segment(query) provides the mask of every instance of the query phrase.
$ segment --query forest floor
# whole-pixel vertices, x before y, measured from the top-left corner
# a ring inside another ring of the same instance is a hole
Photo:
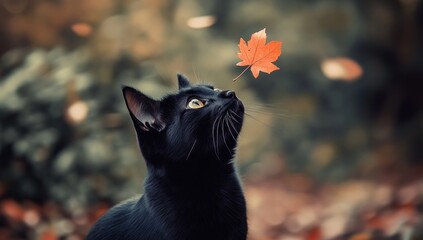
[[[245,193],[248,205],[249,225],[249,240],[319,240],[323,239],[370,240],[388,239],[393,240],[416,240],[423,239],[423,179],[399,185],[361,180],[354,180],[317,186],[303,175],[286,175],[255,182],[247,181],[245,185]],[[0,228],[0,236],[4,239],[29,239],[52,240],[62,239],[73,240],[83,239],[89,228],[112,204],[100,203],[89,211],[77,213],[70,213],[63,210],[59,204],[51,202],[40,205],[32,202],[18,202],[11,199],[5,199],[0,202],[0,220],[5,227]]]

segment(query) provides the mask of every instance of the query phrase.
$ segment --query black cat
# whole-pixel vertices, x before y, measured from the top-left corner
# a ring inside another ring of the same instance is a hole
[[[123,87],[123,94],[137,133],[139,145],[148,167],[148,176],[145,182],[145,193],[140,197],[128,200],[110,209],[92,228],[86,239],[90,240],[123,239],[159,240],[163,239],[170,240],[245,240],[247,236],[246,204],[237,174],[233,164],[233,159],[238,136],[243,123],[244,107],[233,91],[221,91],[209,85],[191,85],[183,75],[178,75],[179,91],[175,94],[168,95],[158,102],[130,87]]]

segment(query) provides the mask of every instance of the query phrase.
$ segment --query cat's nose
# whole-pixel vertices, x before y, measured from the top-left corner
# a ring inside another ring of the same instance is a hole
[[[219,95],[225,98],[234,98],[236,97],[235,92],[228,90],[227,90],[220,92],[220,93]]]

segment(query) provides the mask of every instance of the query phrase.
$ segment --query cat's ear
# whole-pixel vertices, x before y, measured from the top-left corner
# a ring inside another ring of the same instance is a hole
[[[130,87],[124,86],[122,90],[126,105],[133,119],[143,131],[148,131],[155,130],[159,132],[165,128],[165,123],[161,119],[160,102],[150,98],[142,93],[135,89]]]
[[[179,89],[186,88],[190,86],[190,83],[188,79],[183,75],[178,73],[177,75],[178,81]]]

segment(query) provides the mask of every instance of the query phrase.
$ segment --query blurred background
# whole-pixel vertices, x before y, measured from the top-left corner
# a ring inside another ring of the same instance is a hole
[[[364,0],[350,1],[328,0],[230,0],[205,1],[181,0],[0,0],[0,239],[83,240],[91,224],[111,206],[142,191],[146,170],[120,90],[122,84],[131,85],[156,98],[176,90],[176,72],[184,73],[194,82],[209,82],[221,89],[234,89],[247,107],[246,121],[239,141],[237,163],[243,180],[248,206],[250,240],[389,239],[414,240],[423,239],[423,102],[421,90],[423,71],[423,2],[418,0]],[[268,40],[283,41],[283,54],[276,63],[281,69],[269,75],[262,73],[257,80],[247,71],[236,83],[231,82],[244,68],[236,67],[239,38],[250,39],[251,33],[267,28]]]

